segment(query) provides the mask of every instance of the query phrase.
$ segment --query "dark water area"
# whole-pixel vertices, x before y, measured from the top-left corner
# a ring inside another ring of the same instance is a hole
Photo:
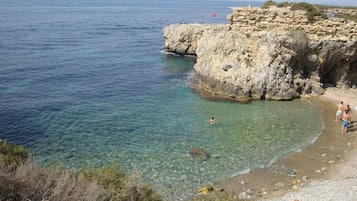
[[[199,187],[213,181],[268,165],[274,161],[311,143],[321,132],[323,125],[322,112],[308,102],[300,100],[285,102],[258,101],[247,104],[208,100],[201,97],[190,88],[190,79],[193,75],[194,60],[163,54],[163,26],[174,23],[228,23],[226,17],[231,11],[229,7],[240,6],[261,6],[261,2],[221,1],[216,0],[206,1],[201,0],[170,2],[162,0],[146,1],[92,1],[88,0],[68,1],[0,1],[0,137],[27,147],[43,165],[55,164],[65,168],[76,169],[88,165],[99,166],[117,163],[128,172],[137,168],[143,175],[143,179],[157,188],[163,195],[176,199],[188,197]],[[188,154],[191,147],[201,147],[213,157],[206,161],[196,160]],[[211,115],[217,119],[217,124],[211,126],[208,122]],[[212,11],[217,15],[212,18]]]

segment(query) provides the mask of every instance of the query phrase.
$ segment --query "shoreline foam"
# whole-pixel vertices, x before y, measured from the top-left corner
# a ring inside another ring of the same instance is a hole
[[[351,159],[357,158],[357,130],[357,121],[353,118],[355,115],[353,110],[352,115],[352,127],[347,135],[342,135],[340,130],[341,122],[334,122],[337,103],[342,100],[353,108],[357,105],[357,90],[352,89],[346,90],[332,88],[327,90],[323,96],[307,98],[307,101],[311,101],[316,106],[323,110],[325,125],[322,132],[312,144],[304,148],[299,152],[295,152],[286,157],[275,162],[269,167],[255,170],[249,173],[235,176],[231,178],[221,181],[215,183],[214,186],[220,189],[224,189],[225,192],[232,193],[241,199],[286,200],[290,201],[293,196],[298,200],[319,200],[317,194],[306,193],[302,190],[313,188],[311,186],[317,182],[325,181],[328,188],[328,181],[335,180],[337,175],[346,175],[346,173],[342,173],[343,167],[350,167],[346,177],[349,177],[357,172],[357,166],[353,166],[347,165]],[[326,194],[322,190],[319,194]],[[341,200],[338,196],[336,200]],[[345,192],[342,189],[341,193]]]

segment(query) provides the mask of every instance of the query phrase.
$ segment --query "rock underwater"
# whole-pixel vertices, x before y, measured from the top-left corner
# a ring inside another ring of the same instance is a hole
[[[191,156],[197,156],[203,161],[204,161],[208,160],[209,156],[209,155],[203,148],[195,147],[191,149],[189,153],[190,153]]]
[[[163,29],[166,51],[182,55],[196,56],[197,60],[194,66],[195,74],[192,86],[206,96],[241,101],[253,99],[282,100],[289,100],[300,97],[301,94],[321,95],[324,91],[324,87],[332,86],[348,88],[357,86],[357,23],[340,18],[320,19],[313,23],[308,21],[306,13],[300,10],[292,11],[287,8],[270,7],[269,9],[246,7],[242,8],[232,8],[233,13],[227,16],[231,24],[172,24]]]

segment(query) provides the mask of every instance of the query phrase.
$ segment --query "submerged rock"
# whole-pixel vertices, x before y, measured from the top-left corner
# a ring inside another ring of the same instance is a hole
[[[198,156],[201,160],[206,161],[209,157],[208,153],[201,148],[199,148],[195,147],[197,148],[192,148],[189,153],[190,153],[191,156]]]

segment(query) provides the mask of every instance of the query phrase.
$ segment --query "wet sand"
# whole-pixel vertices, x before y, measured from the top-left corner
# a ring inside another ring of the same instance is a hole
[[[322,180],[327,180],[336,176],[338,170],[346,164],[351,157],[355,157],[357,144],[357,123],[353,117],[357,112],[354,108],[357,104],[357,90],[345,91],[330,89],[323,96],[315,97],[305,97],[306,101],[310,101],[315,105],[323,110],[324,119],[325,123],[325,127],[321,134],[315,142],[302,150],[294,153],[276,162],[269,167],[255,170],[249,173],[236,176],[213,184],[214,188],[222,190],[230,195],[229,197],[234,197],[242,199],[249,199],[268,198],[280,196],[291,191],[297,191],[302,188],[308,186],[311,181]],[[336,105],[342,100],[347,104],[349,104],[353,107],[352,118],[352,123],[347,134],[341,134],[341,122],[335,122]]]

